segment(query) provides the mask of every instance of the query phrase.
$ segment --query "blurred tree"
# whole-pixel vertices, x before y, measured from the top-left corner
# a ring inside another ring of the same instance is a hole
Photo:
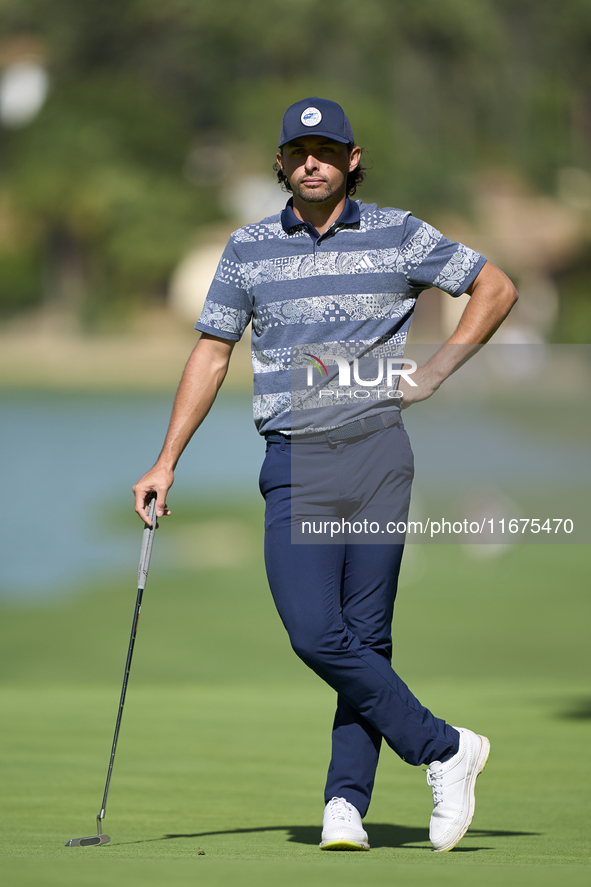
[[[591,271],[591,248],[587,247],[573,267],[557,276],[557,283],[561,297],[559,314],[552,338],[553,342],[564,342],[582,344],[590,343],[589,334],[591,330],[591,302],[590,293]]]
[[[89,78],[57,88],[45,111],[34,124],[13,134],[4,154],[11,172],[9,194],[23,225],[33,223],[47,263],[45,298],[58,301],[71,300],[89,321],[112,313],[142,295],[163,291],[165,282],[194,228],[208,220],[204,200],[199,200],[182,179],[183,151],[190,137],[181,119],[136,83],[119,77],[115,79]]]
[[[0,0],[0,66],[10,42],[28,35],[43,44],[52,87],[44,108],[28,127],[0,132],[0,267],[14,283],[0,284],[0,301],[7,312],[30,303],[41,264],[45,264],[45,299],[72,299],[87,318],[118,315],[116,309],[162,291],[169,272],[198,228],[223,215],[219,186],[228,183],[228,157],[233,175],[269,172],[284,107],[305,95],[325,95],[343,103],[374,166],[362,196],[427,214],[438,207],[468,213],[469,177],[490,166],[510,168],[542,191],[553,192],[560,167],[588,168],[591,151],[591,0],[422,0],[413,4],[396,0],[301,0],[294,8],[276,0],[105,0],[95,4],[71,0]]]

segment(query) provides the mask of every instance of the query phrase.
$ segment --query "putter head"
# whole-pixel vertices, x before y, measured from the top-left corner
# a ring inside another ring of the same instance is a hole
[[[65,846],[81,846],[79,847],[95,846],[107,843],[111,840],[109,835],[103,834],[98,835],[88,836],[82,838],[72,839],[67,842]]]
[[[88,836],[76,839],[72,839],[66,843],[65,847],[72,846],[79,846],[84,847],[91,846],[95,846],[107,843],[110,841],[110,836],[102,833],[102,819],[104,815],[104,805],[100,814],[96,817],[97,827],[97,834],[92,836]]]

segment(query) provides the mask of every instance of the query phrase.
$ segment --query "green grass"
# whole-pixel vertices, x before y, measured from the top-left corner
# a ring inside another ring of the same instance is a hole
[[[112,843],[99,848],[65,848],[67,839],[93,833],[101,801],[135,597],[135,572],[42,605],[4,606],[0,626],[2,740],[0,867],[6,885],[65,885],[321,884],[480,885],[589,883],[588,805],[591,694],[587,684],[589,549],[576,546],[523,546],[490,561],[477,561],[458,546],[427,546],[408,549],[395,620],[395,664],[420,698],[440,716],[490,735],[493,752],[478,785],[477,814],[465,840],[450,854],[433,854],[427,836],[431,797],[422,770],[406,766],[385,747],[367,823],[372,849],[368,854],[323,854],[317,849],[334,695],[294,657],[271,601],[261,563],[260,508],[246,505],[228,511],[218,505],[198,513],[179,507],[156,541],[105,822]]]

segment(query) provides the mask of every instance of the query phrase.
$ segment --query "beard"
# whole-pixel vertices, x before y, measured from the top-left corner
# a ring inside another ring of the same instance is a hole
[[[293,190],[297,197],[306,202],[315,203],[323,202],[332,196],[332,190],[327,185],[314,188],[309,188],[301,185],[295,187]]]
[[[291,183],[293,194],[303,201],[311,203],[321,203],[333,197],[335,193],[334,188],[329,183],[325,182],[321,185],[311,188],[302,183],[295,183]]]

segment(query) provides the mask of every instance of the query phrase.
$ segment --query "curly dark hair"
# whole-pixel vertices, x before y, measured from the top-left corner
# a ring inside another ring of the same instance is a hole
[[[348,173],[346,187],[347,185],[347,196],[350,197],[356,193],[357,187],[363,183],[368,168],[361,165],[361,159],[359,164],[352,172]],[[286,176],[282,170],[277,160],[272,167],[276,173],[278,182],[284,190],[291,193],[292,189]],[[361,150],[361,158],[366,151],[363,147]],[[349,145],[350,149],[355,146]]]

